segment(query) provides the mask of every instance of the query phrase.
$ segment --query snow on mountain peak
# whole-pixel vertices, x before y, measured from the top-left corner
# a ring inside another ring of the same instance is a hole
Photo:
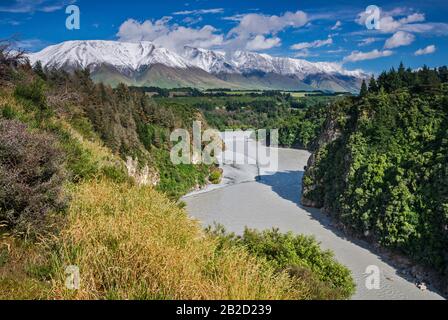
[[[262,71],[268,73],[275,73],[283,75],[296,75],[300,79],[304,79],[307,75],[324,73],[329,74],[338,74],[360,78],[365,77],[365,74],[360,70],[349,71],[344,69],[340,64],[332,62],[310,62],[305,60],[282,57],[274,57],[267,54],[263,54],[243,51],[236,51],[232,53],[202,49],[187,47],[181,55],[192,64],[206,71],[214,73],[245,73],[255,71]]]
[[[105,64],[111,65],[121,70],[126,69],[136,71],[145,66],[149,66],[158,63],[171,67],[186,68],[190,65],[178,55],[164,48],[156,47],[152,42],[144,41],[135,43],[95,40],[88,41],[69,41],[56,45],[50,46],[37,53],[30,55],[30,60],[32,64],[40,60],[44,66],[57,68],[70,67],[93,68]]]
[[[148,41],[134,42],[125,42],[94,40],[86,41],[69,41],[48,47],[37,53],[28,55],[32,64],[40,60],[45,67],[68,68],[88,68],[92,70],[105,64],[113,66],[121,71],[135,72],[142,68],[157,64],[161,64],[169,67],[185,69],[189,67],[196,67],[213,74],[226,73],[249,73],[255,71],[285,75],[296,75],[300,80],[311,74],[337,74],[361,78],[366,76],[361,70],[350,71],[346,70],[338,63],[326,62],[310,62],[305,60],[270,56],[270,55],[251,52],[239,51],[229,53],[198,48],[186,47],[178,54],[163,47],[159,47]]]

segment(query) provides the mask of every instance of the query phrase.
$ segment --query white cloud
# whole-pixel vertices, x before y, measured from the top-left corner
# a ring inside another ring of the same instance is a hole
[[[404,31],[423,34],[423,33],[428,34],[434,36],[443,36],[448,35],[448,24],[446,23],[417,23],[415,24],[408,24],[401,27],[400,29]]]
[[[388,50],[380,51],[376,49],[369,52],[366,52],[354,51],[348,56],[344,58],[344,62],[354,62],[368,60],[376,59],[378,58],[390,56],[393,54],[393,51]]]
[[[415,13],[399,20],[400,23],[402,24],[406,24],[418,22],[422,22],[426,20],[425,15],[420,13]]]
[[[434,45],[430,45],[422,49],[417,50],[415,53],[416,56],[418,56],[430,54],[434,53],[436,50],[436,46]]]
[[[424,14],[416,12],[408,8],[400,7],[389,11],[382,11],[379,23],[380,29],[376,32],[383,33],[394,33],[401,31],[412,33],[424,34],[432,36],[444,36],[448,35],[448,23],[425,22],[426,18]],[[368,15],[366,12],[361,12],[355,21],[364,27]],[[368,31],[371,32],[373,31],[365,29],[363,31],[351,33],[354,34],[364,34]]]
[[[370,37],[363,39],[360,41],[359,40],[358,46],[365,46],[369,45],[373,43],[381,40],[380,38]]]
[[[288,28],[298,28],[304,26],[308,21],[306,13],[302,11],[298,11],[296,12],[287,12],[281,16],[271,15],[272,16],[255,13],[248,14],[231,17],[233,21],[238,21],[238,25],[229,31],[227,35],[226,47],[225,49],[230,51],[247,48],[248,44],[253,41],[260,42],[262,38],[256,36],[264,36],[265,39],[270,39],[270,45],[276,44],[277,41],[271,40],[277,38],[277,33]]]
[[[272,15],[272,16],[254,13],[244,15],[240,17],[239,24],[229,32],[229,35],[240,35],[244,34],[259,35],[274,34],[281,31],[286,28],[291,27],[297,28],[306,24],[308,20],[305,12],[301,11],[294,12],[287,12],[281,16]]]
[[[183,19],[182,22],[190,26],[199,23],[203,21],[203,20],[202,16],[191,17],[189,16]]]
[[[248,42],[246,48],[248,50],[254,51],[271,49],[271,48],[280,46],[281,44],[281,39],[277,37],[267,38],[266,38],[262,35],[257,35],[256,37]]]
[[[389,33],[395,32],[402,24],[394,19],[392,16],[382,16],[379,21],[380,32]],[[369,14],[365,12],[361,12],[356,20],[357,23],[363,26],[364,26],[369,16]]]
[[[207,9],[189,10],[173,12],[173,15],[192,15],[211,14],[219,14],[224,12],[224,9],[222,8],[216,8],[212,9]]]
[[[397,31],[402,30],[412,23],[421,22],[425,21],[425,15],[420,13],[409,13],[409,10],[405,8],[396,8],[390,11],[382,11],[380,20],[379,21],[379,25],[380,29],[377,31],[384,33],[393,33]],[[356,20],[357,23],[361,25],[365,25],[365,23],[370,14],[365,12],[361,12]],[[394,18],[400,16],[404,16],[397,20]]]
[[[415,40],[415,36],[412,34],[407,32],[401,31],[397,31],[391,38],[387,39],[387,40],[384,46],[387,49],[397,48],[397,47],[410,45]]]
[[[294,55],[295,58],[302,58],[311,57],[313,56],[308,49],[305,49],[300,51],[295,54]]]
[[[338,30],[340,29],[342,25],[341,21],[338,20],[332,28],[331,26],[331,30]]]
[[[245,15],[243,14],[236,14],[236,15],[224,17],[221,19],[224,20],[236,22],[240,22]]]
[[[172,17],[167,17],[154,21],[149,20],[142,22],[137,21],[133,19],[129,19],[120,26],[117,36],[121,41],[151,41],[158,45],[174,50],[180,50],[186,45],[195,47],[208,48],[220,48],[229,51],[241,49],[242,50],[266,50],[281,45],[281,40],[277,35],[277,33],[287,28],[298,28],[306,24],[307,20],[306,14],[300,10],[296,12],[287,12],[280,16],[273,15],[271,16],[261,14],[253,13],[232,17],[232,21],[237,22],[237,25],[229,31],[227,35],[209,25],[199,28],[193,28],[192,25],[201,21],[193,17],[182,21],[190,27],[181,26],[170,21]],[[180,11],[175,13],[179,15],[191,14],[196,16],[200,14],[221,12],[221,9],[209,9],[205,10],[200,10]]]
[[[316,40],[312,42],[304,42],[295,44],[291,46],[291,49],[296,50],[300,50],[312,48],[317,48],[333,44],[333,40],[330,36],[328,39],[324,40]]]
[[[189,46],[201,48],[206,48],[204,49],[215,47],[223,44],[224,36],[216,33],[217,31],[215,28],[209,25],[197,29],[179,26],[180,27],[174,27],[170,32],[163,36],[154,40],[155,43],[169,49],[176,50],[174,51],[182,50],[185,46]]]
[[[168,16],[154,22],[149,20],[148,20],[141,23],[132,19],[125,21],[120,27],[117,35],[120,41],[126,41],[130,42],[141,41],[151,41],[156,44],[175,51],[181,50],[185,45],[196,47],[205,48],[209,48],[223,44],[224,36],[218,33],[216,29],[209,25],[204,26],[201,28],[192,28],[169,24],[171,19]]]
[[[149,20],[147,20],[141,23],[133,19],[129,19],[122,24],[119,28],[119,31],[117,35],[121,41],[153,41],[160,37],[165,35],[169,33],[170,29],[168,25],[169,18],[163,18],[154,22]]]

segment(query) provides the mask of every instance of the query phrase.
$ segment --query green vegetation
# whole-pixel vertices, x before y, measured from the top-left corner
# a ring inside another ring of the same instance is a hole
[[[314,238],[301,235],[295,235],[291,233],[283,234],[276,229],[262,232],[246,229],[242,237],[238,237],[233,234],[227,234],[222,226],[218,226],[214,229],[209,229],[208,232],[219,239],[222,247],[233,246],[240,246],[246,249],[252,254],[260,258],[265,259],[270,266],[279,271],[285,271],[294,278],[307,280],[307,286],[301,290],[309,291],[314,299],[347,299],[355,292],[355,286],[349,270],[335,261],[333,255],[330,251],[322,251]]]
[[[255,92],[244,92],[224,91],[220,94],[214,90],[213,94],[206,94],[196,96],[169,98],[155,98],[159,105],[168,106],[174,103],[178,106],[192,107],[202,111],[205,119],[210,126],[222,131],[229,129],[279,129],[279,145],[286,147],[292,147],[311,148],[313,140],[319,135],[326,113],[326,108],[331,101],[341,99],[336,95],[328,95],[316,93],[311,93],[306,96],[302,93],[290,93],[277,91]]]
[[[208,182],[219,183],[222,172],[214,166],[173,166],[169,160],[169,133],[176,127],[190,127],[193,120],[202,118],[201,113],[192,106],[176,103],[158,105],[145,94],[120,85],[115,89],[91,82],[87,71],[76,71],[72,74],[54,70],[43,70],[38,64],[32,69],[18,52],[13,55],[0,44],[0,220],[0,299],[268,299],[347,299],[352,291],[345,291],[345,284],[340,284],[341,274],[334,279],[326,278],[322,270],[327,267],[345,271],[328,253],[322,252],[314,241],[296,242],[289,234],[280,247],[296,243],[294,248],[284,248],[295,265],[306,268],[299,272],[292,272],[277,263],[279,257],[265,255],[233,241],[224,246],[221,237],[202,231],[198,222],[190,219],[176,200],[192,188]],[[75,291],[66,288],[66,266],[75,265],[80,268],[81,288]],[[294,253],[308,264],[302,266],[294,259]],[[302,255],[309,250],[310,256]]]
[[[304,202],[319,207],[323,207],[350,228],[386,247],[400,250],[416,260],[437,269],[446,277],[448,273],[448,200],[448,69],[444,67],[434,70],[425,67],[417,72],[407,70],[401,65],[399,69],[381,74],[378,79],[372,79],[359,98],[346,99],[331,106],[314,160],[304,176]]]
[[[222,173],[223,175],[222,169],[215,169],[210,175],[209,179],[212,184],[217,184],[221,183],[222,177]]]

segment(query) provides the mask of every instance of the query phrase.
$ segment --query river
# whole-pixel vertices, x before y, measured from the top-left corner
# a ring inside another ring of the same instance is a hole
[[[350,269],[358,289],[352,299],[374,300],[443,299],[440,295],[430,290],[422,291],[409,279],[402,275],[382,257],[372,251],[370,245],[362,241],[345,237],[339,230],[332,226],[330,219],[319,210],[303,207],[300,202],[301,182],[306,164],[310,155],[306,150],[280,149],[278,149],[278,170],[274,172],[262,171],[255,165],[233,165],[221,163],[224,173],[223,182],[219,185],[208,187],[204,190],[192,193],[183,198],[187,205],[187,210],[190,215],[203,223],[204,227],[216,223],[224,225],[228,231],[240,234],[244,231],[245,227],[261,230],[277,228],[284,232],[291,231],[298,234],[312,235],[320,242],[323,249],[329,249],[334,252],[336,259]],[[365,282],[367,277],[366,270],[367,266],[377,266],[380,271],[380,289],[367,289]],[[228,155],[237,153],[230,142],[226,141]]]

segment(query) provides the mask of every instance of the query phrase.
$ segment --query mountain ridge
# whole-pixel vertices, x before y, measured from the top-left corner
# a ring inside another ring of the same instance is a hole
[[[70,71],[80,68],[89,68],[94,80],[117,86],[118,82],[139,86],[155,86],[166,87],[170,85],[175,87],[190,86],[203,89],[216,88],[246,89],[307,90],[347,91],[354,92],[358,91],[362,80],[368,77],[360,70],[347,70],[337,63],[327,62],[310,62],[305,60],[270,56],[268,54],[240,51],[229,53],[185,46],[182,52],[177,53],[147,41],[135,42],[124,42],[100,40],[84,40],[80,41],[69,41],[47,47],[39,52],[29,54],[30,61],[33,65],[39,60],[44,67],[62,69]],[[150,70],[158,70],[156,75],[151,75]],[[109,78],[109,74],[114,75]]]

